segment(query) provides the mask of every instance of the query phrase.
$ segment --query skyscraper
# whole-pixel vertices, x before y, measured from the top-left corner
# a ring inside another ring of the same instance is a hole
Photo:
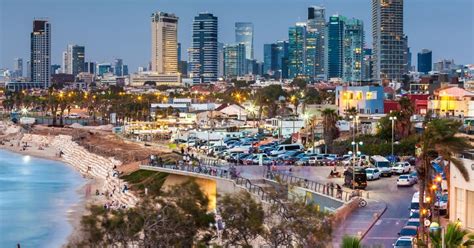
[[[162,12],[154,12],[151,17],[152,48],[151,50],[152,54],[151,59],[152,71],[162,74],[174,74],[178,72],[178,18],[173,14]]]
[[[357,82],[362,81],[363,67],[362,65],[364,56],[363,52],[364,46],[364,31],[363,22],[358,19],[352,18],[345,21],[344,33],[343,50],[343,59],[344,63],[343,68],[343,80],[346,82]]]
[[[344,48],[343,50],[344,30],[346,18],[342,16],[338,15],[334,15],[330,17],[329,22],[327,26],[327,61],[327,78],[343,78],[343,72],[344,60],[343,56]]]
[[[374,80],[380,81],[383,80],[389,80],[400,81],[407,68],[406,63],[407,40],[403,30],[403,0],[372,0],[372,25],[374,70]]]
[[[306,30],[305,47],[305,75],[310,79],[315,79],[318,74],[317,68],[318,64],[318,36],[319,36],[318,32]]]
[[[50,82],[51,56],[51,30],[50,23],[46,20],[40,20],[38,19],[33,21],[33,30],[31,33],[31,57],[30,61],[31,67],[31,81],[33,82],[42,83],[45,88],[49,87]]]
[[[22,77],[23,77],[23,59],[21,58],[15,58],[14,60],[13,71],[14,69],[15,78]]]
[[[320,6],[310,6],[308,9],[308,18],[307,25],[308,31],[317,33],[316,57],[315,72],[316,75],[325,75],[325,65],[326,43],[325,41],[326,37],[326,17],[325,13],[326,11],[324,7]]]
[[[224,75],[228,78],[234,78],[238,76],[244,76],[247,71],[246,46],[242,42],[237,44],[229,45],[224,46]]]
[[[254,57],[254,28],[253,23],[247,22],[236,22],[235,25],[235,40],[237,44],[242,42],[245,46],[246,52],[246,59],[250,60],[255,58]]]
[[[85,55],[85,48],[84,46],[74,45],[68,45],[67,50],[65,55],[66,57],[64,63],[66,63],[66,72],[67,74],[71,74],[75,76],[80,73],[84,71]]]
[[[125,75],[123,73],[123,60],[121,59],[115,59],[114,62],[113,71],[115,76],[121,76]]]
[[[287,41],[277,41],[277,47],[278,51],[277,58],[277,66],[276,71],[275,78],[283,78],[285,79],[289,77],[288,72],[289,74],[289,67],[288,69],[289,59],[289,42]]]
[[[224,75],[224,44],[220,42],[218,42],[218,77],[223,77]]]
[[[362,72],[363,75],[362,78],[363,81],[371,81],[372,79],[372,72],[373,67],[372,62],[372,49],[365,48],[363,51],[364,51],[363,65],[361,66],[363,67]]]
[[[96,73],[96,63],[94,62],[85,62],[84,69],[85,72],[95,75]]]
[[[69,60],[68,56],[68,52],[66,51],[65,50],[62,54],[62,73],[63,73],[67,74],[68,72],[68,68],[69,64],[68,60]]]
[[[263,73],[272,76],[274,75],[276,70],[277,70],[277,62],[278,48],[277,44],[271,43],[273,44],[264,44],[264,58]]]
[[[192,72],[191,76],[194,83],[207,83],[217,81],[218,65],[218,18],[212,14],[208,13],[201,13],[195,17],[193,22],[192,49]]]
[[[288,63],[289,71],[289,77],[291,78],[302,77],[306,77],[305,67],[306,53],[305,49],[306,43],[305,45],[306,39],[306,23],[296,23],[296,25],[289,28],[289,65]]]
[[[418,72],[420,72],[426,74],[431,71],[432,71],[432,51],[427,49],[422,49],[417,55],[418,68]]]

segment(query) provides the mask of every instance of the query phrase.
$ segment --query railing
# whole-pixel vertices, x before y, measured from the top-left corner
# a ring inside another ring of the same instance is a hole
[[[254,184],[248,179],[241,177],[234,167],[226,167],[204,166],[180,165],[153,165],[149,164],[147,166],[188,172],[211,176],[227,179],[233,180],[235,184],[243,187],[248,191],[258,196],[260,200],[272,204],[276,204],[278,207],[278,211],[282,214],[286,213],[286,208],[284,204],[280,201],[267,192],[261,187]]]
[[[275,171],[268,171],[268,169],[265,173],[265,178],[268,179],[273,180],[277,179],[282,182],[299,186],[321,194],[329,196],[340,200],[344,202],[348,202],[355,196],[361,196],[360,191],[356,191],[350,192],[346,191],[341,188],[337,188],[336,184],[330,183],[325,184],[318,182],[286,174]]]

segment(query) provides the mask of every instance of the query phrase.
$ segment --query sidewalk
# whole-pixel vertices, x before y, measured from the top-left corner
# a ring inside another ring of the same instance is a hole
[[[345,220],[337,227],[333,231],[333,247],[336,248],[340,247],[340,243],[342,242],[342,238],[346,235],[360,237],[361,240],[377,221],[387,208],[386,203],[377,201],[368,201],[367,207],[358,208]]]

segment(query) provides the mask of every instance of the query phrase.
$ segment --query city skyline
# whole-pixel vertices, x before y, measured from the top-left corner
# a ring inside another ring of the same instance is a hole
[[[308,7],[314,5],[322,5],[326,7],[326,17],[336,14],[362,19],[366,24],[371,23],[371,0],[365,0],[356,5],[344,4],[344,1],[296,1],[293,5],[283,1],[269,1],[265,0],[255,3],[245,0],[241,2],[224,5],[215,1],[207,0],[205,9],[186,0],[178,2],[165,1],[161,4],[154,4],[147,1],[132,6],[130,2],[124,1],[115,2],[113,7],[127,9],[127,18],[121,18],[122,22],[112,22],[100,11],[107,11],[107,0],[97,3],[91,12],[86,7],[92,1],[74,2],[61,5],[55,0],[50,0],[39,4],[30,0],[4,1],[0,4],[1,25],[0,67],[12,68],[14,58],[22,58],[28,61],[29,45],[28,31],[31,27],[31,21],[38,16],[46,16],[52,25],[52,57],[51,64],[61,64],[62,51],[69,44],[80,44],[85,46],[87,51],[87,61],[104,62],[111,62],[116,58],[121,58],[128,64],[131,71],[136,71],[138,66],[145,66],[150,60],[149,51],[150,43],[149,34],[150,26],[149,17],[154,11],[174,12],[180,19],[179,38],[183,51],[191,46],[192,26],[192,18],[201,12],[208,11],[219,18],[219,42],[230,44],[234,43],[234,26],[236,22],[252,22],[254,26],[255,58],[263,62],[263,44],[273,43],[277,40],[288,40],[288,28],[297,22],[306,20]],[[473,63],[473,55],[465,52],[473,45],[473,31],[469,26],[473,19],[467,13],[474,7],[474,3],[467,0],[457,0],[447,4],[441,1],[405,1],[405,32],[408,36],[408,44],[413,55],[425,48],[433,50],[433,62],[443,59],[453,59],[458,64]],[[366,47],[372,47],[371,27],[365,27]],[[22,10],[23,15],[14,15],[15,11],[26,3],[31,7]],[[456,19],[436,18],[436,13],[445,13],[445,17],[455,14]],[[248,11],[241,9],[251,3],[254,7]],[[456,39],[434,39],[434,37],[456,37]],[[122,12],[110,14],[119,19]],[[79,30],[87,26],[87,35]],[[257,11],[267,5],[266,12]],[[417,63],[415,55],[412,59],[412,65]],[[96,25],[105,22],[111,25]],[[266,28],[270,23],[275,28]],[[275,2],[280,8],[270,4]],[[425,4],[430,4],[431,8],[426,8]],[[458,24],[464,22],[467,26]],[[442,30],[441,34],[436,31]]]

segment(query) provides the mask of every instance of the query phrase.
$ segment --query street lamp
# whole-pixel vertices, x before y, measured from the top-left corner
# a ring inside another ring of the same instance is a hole
[[[356,142],[354,141],[351,143],[353,147],[353,153],[352,151],[353,159],[353,166],[352,164],[353,172],[353,176],[352,183],[354,189],[355,187],[355,160],[356,156],[360,155],[359,149],[359,145],[362,146],[363,144],[363,142],[362,141]]]
[[[392,127],[391,134],[392,139],[391,146],[391,152],[392,158],[393,160],[394,152],[394,124],[396,119],[397,121],[397,117],[396,116],[392,116],[388,118],[390,119],[388,120],[391,120]]]

